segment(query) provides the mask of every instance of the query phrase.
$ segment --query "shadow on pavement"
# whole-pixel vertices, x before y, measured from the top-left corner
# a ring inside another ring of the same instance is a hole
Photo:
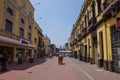
[[[45,58],[35,59],[34,63],[29,63],[29,61],[24,61],[23,64],[15,64],[15,63],[7,65],[7,69],[9,69],[7,71],[3,72],[0,71],[0,75],[1,74],[14,70],[25,70],[34,66],[39,65],[47,61],[47,60],[46,56]],[[1,65],[0,68],[1,70]]]

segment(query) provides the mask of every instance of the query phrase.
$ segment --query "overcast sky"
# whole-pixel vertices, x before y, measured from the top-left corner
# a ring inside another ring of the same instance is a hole
[[[51,39],[51,43],[56,44],[57,47],[62,46],[67,42],[70,36],[71,31],[73,27],[73,25],[75,22],[80,12],[82,4],[83,4],[84,0],[30,0],[33,5],[35,9],[35,19],[43,31],[44,36],[45,35],[47,34],[47,36]],[[36,4],[39,3],[41,4]]]

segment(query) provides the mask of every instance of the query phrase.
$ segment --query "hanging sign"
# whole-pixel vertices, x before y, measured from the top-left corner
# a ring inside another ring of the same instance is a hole
[[[116,27],[119,31],[120,29],[120,17],[117,17],[116,20]]]

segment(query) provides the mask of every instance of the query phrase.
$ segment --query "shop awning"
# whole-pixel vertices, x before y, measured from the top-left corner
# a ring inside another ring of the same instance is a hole
[[[38,48],[36,46],[31,44],[25,44],[20,42],[22,41],[20,41],[6,37],[2,36],[0,36],[0,42],[9,43],[9,44],[13,44],[17,45],[22,46],[33,48]]]

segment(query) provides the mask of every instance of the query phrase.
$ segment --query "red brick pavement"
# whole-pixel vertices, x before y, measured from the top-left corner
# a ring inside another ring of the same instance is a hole
[[[76,76],[73,72],[66,59],[64,59],[65,63],[64,65],[58,65],[58,61],[56,57],[52,58],[54,59],[47,59],[47,60],[46,62],[42,64],[38,64],[30,67],[29,68],[21,69],[15,69],[15,70],[13,69],[8,72],[0,74],[0,80],[78,80],[76,77]],[[22,64],[25,65],[27,64]],[[22,65],[17,65],[20,66]],[[28,64],[29,66],[29,63]]]
[[[41,62],[45,62],[41,64],[42,63],[38,60],[34,63],[24,63],[23,65],[11,66],[12,67],[8,69],[12,69],[11,70],[5,73],[0,74],[0,80],[120,80],[120,78],[119,74],[112,73],[96,67],[95,65],[91,65],[87,63],[84,63],[74,59],[68,58],[64,58],[64,61],[65,65],[58,65],[58,62],[57,57],[52,58],[54,59],[47,59],[46,61],[46,59]],[[20,66],[19,68],[15,69],[13,68]],[[22,69],[19,69],[20,68]]]

